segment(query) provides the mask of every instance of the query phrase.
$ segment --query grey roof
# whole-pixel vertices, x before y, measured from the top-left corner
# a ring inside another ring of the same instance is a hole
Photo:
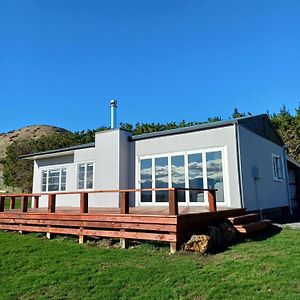
[[[229,120],[210,123],[203,124],[192,126],[156,132],[138,135],[132,137],[133,141],[170,135],[187,133],[190,132],[206,130],[228,126],[236,124],[240,125],[257,134],[281,146],[284,145],[282,140],[273,126],[269,118],[266,114],[263,114],[255,116],[248,116]]]
[[[23,159],[27,158],[30,158],[35,156],[39,156],[51,154],[54,154],[62,152],[70,151],[87,148],[90,148],[95,146],[95,143],[90,143],[86,144],[78,145],[75,146],[64,148],[52,150],[40,152],[24,155],[23,155],[19,157]]]

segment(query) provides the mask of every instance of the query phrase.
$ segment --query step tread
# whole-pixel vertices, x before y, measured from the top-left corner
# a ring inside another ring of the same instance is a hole
[[[234,225],[235,228],[241,233],[249,233],[253,232],[258,231],[265,228],[269,225],[271,224],[271,220],[269,220],[265,219],[267,220],[262,220],[245,224]]]
[[[228,218],[228,219],[232,224],[237,225],[248,224],[246,223],[254,222],[259,220],[259,214],[257,213],[253,213],[251,214],[247,214],[239,216],[233,217]]]

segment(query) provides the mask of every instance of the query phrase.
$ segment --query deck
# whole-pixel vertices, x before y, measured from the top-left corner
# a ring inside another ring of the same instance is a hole
[[[56,195],[61,194],[76,194],[74,193],[48,193],[48,208],[39,208],[39,197],[46,194],[0,195],[0,230],[9,230],[23,232],[38,232],[45,233],[49,239],[54,234],[60,234],[75,235],[79,237],[79,242],[82,244],[87,236],[107,237],[120,239],[122,247],[126,248],[128,243],[128,239],[149,240],[169,242],[171,252],[175,252],[178,248],[180,244],[186,241],[191,233],[201,230],[204,226],[225,221],[228,217],[232,217],[244,214],[244,209],[231,209],[225,208],[217,210],[215,195],[215,190],[201,190],[201,192],[208,192],[209,196],[209,207],[203,207],[198,206],[192,207],[182,207],[178,205],[178,188],[165,189],[169,192],[169,204],[166,206],[129,207],[129,192],[135,193],[142,190],[116,190],[108,192],[120,193],[120,208],[90,208],[88,205],[88,197],[89,193],[100,193],[109,191],[97,191],[80,193],[80,205],[78,208],[68,207],[56,207],[55,203]],[[18,197],[21,201],[21,209],[15,209],[15,202]],[[34,208],[28,208],[28,200],[30,196],[33,200],[33,204]],[[10,209],[4,209],[6,200],[10,202]]]

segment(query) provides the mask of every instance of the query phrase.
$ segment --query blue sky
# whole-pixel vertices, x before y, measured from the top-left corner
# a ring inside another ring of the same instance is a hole
[[[31,124],[48,124],[66,128],[74,131],[97,127],[101,125],[109,125],[109,102],[111,98],[119,100],[118,121],[133,123],[137,122],[200,121],[217,115],[225,119],[231,115],[235,106],[241,111],[255,113],[278,112],[283,103],[293,113],[300,100],[300,1],[234,0],[223,1],[201,0],[180,1],[176,0],[125,0],[51,0],[0,0],[0,96],[1,110],[0,133]]]

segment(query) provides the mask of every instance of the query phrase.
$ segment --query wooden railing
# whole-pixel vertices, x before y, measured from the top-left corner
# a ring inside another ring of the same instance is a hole
[[[39,193],[17,194],[0,194],[0,212],[4,212],[6,198],[10,198],[10,202],[9,209],[15,209],[16,199],[19,198],[21,199],[21,212],[26,213],[28,210],[28,200],[31,196],[33,200],[33,208],[39,208],[39,201],[41,196],[48,196],[48,213],[55,213],[56,209],[56,195],[80,195],[80,213],[84,214],[89,212],[89,194],[102,193],[119,193],[119,206],[121,214],[129,214],[129,194],[132,193],[152,191],[168,191],[169,209],[169,215],[178,215],[178,191],[189,191],[208,192],[209,211],[213,212],[217,211],[216,202],[216,189],[200,189],[178,188],[150,188],[148,189],[134,189],[112,190],[99,190],[79,192],[63,192]]]

